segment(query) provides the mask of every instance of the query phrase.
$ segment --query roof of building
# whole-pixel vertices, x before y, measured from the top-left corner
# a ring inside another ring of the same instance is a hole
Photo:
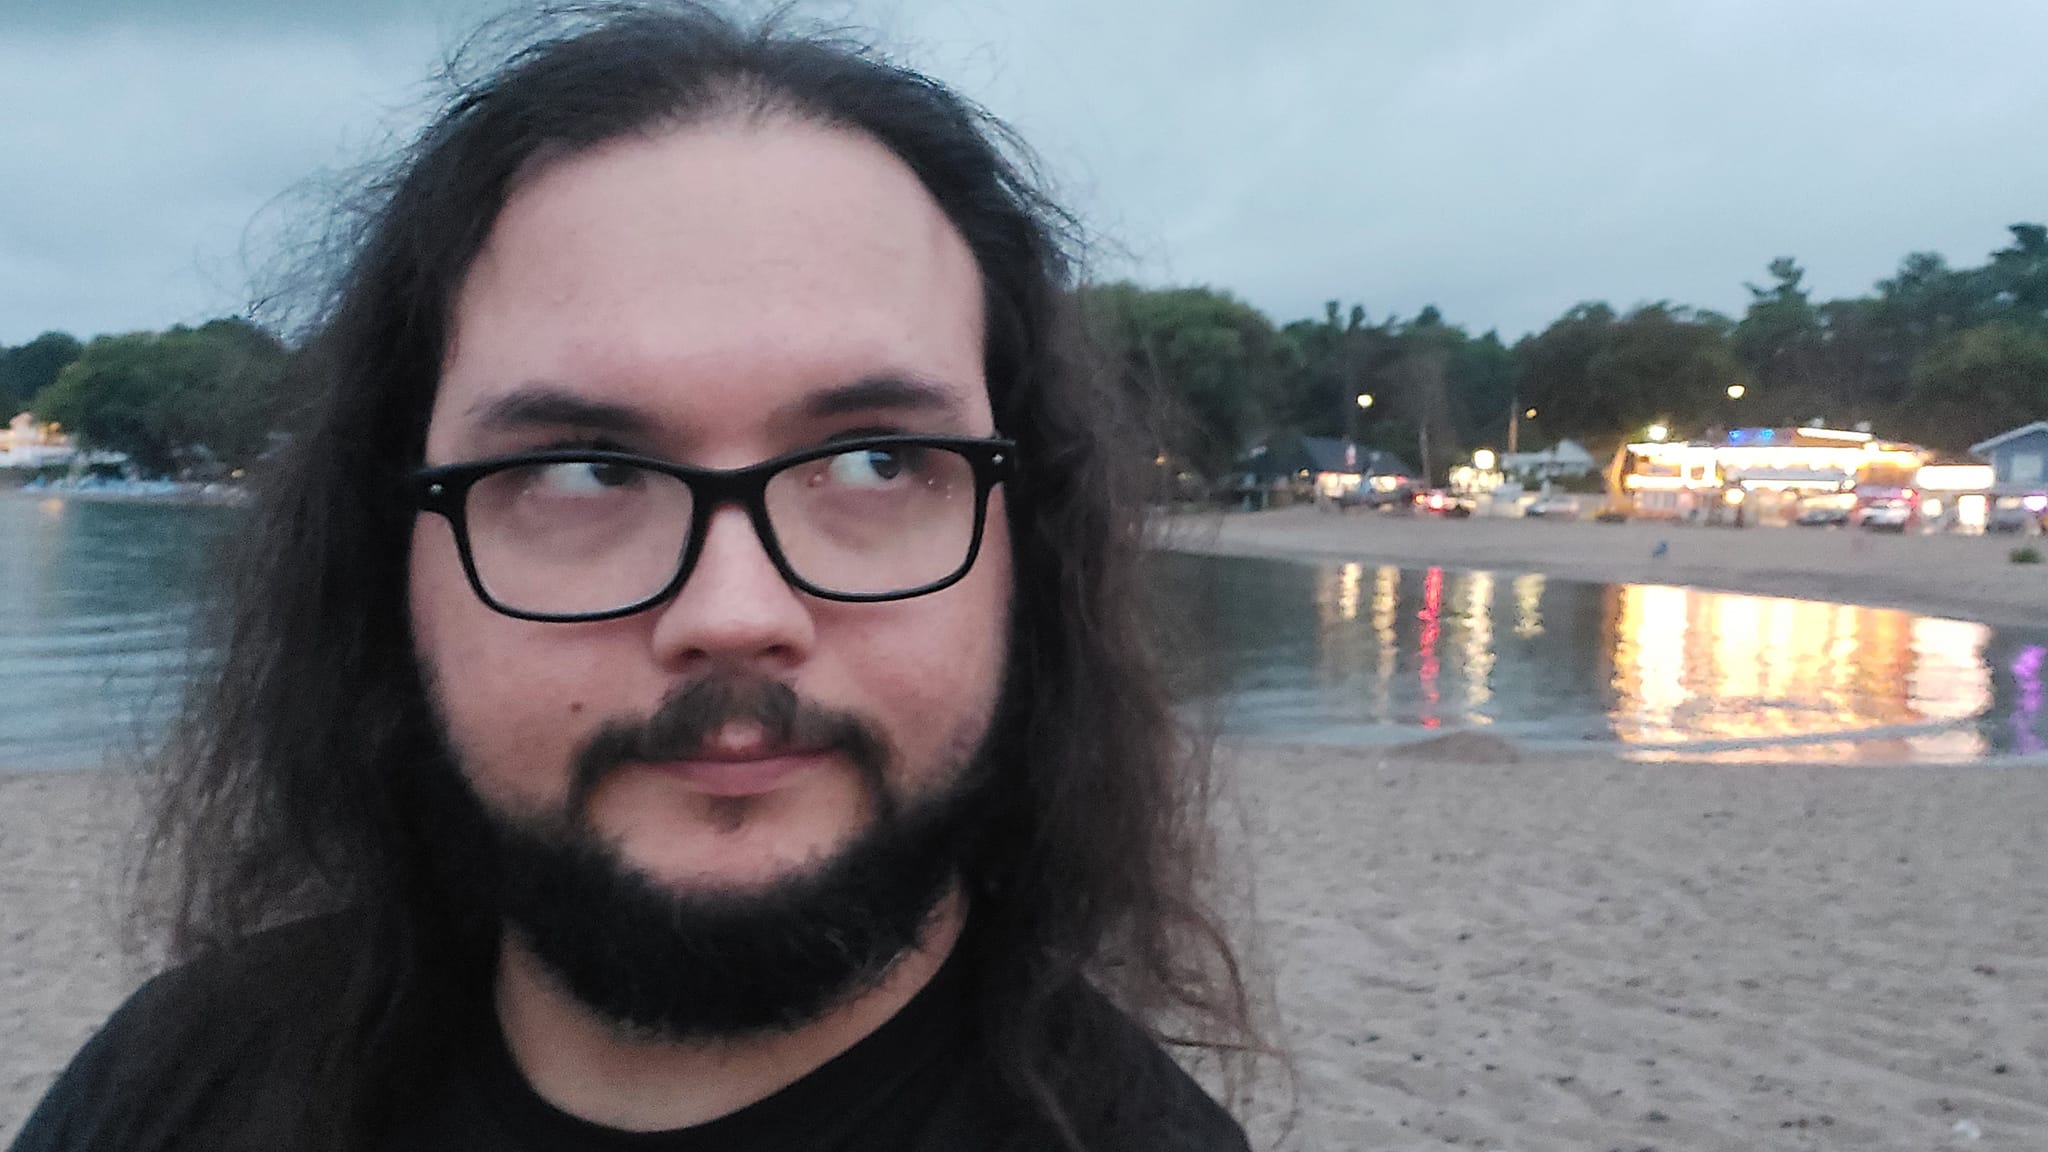
[[[1287,475],[1302,471],[1412,476],[1416,473],[1400,458],[1390,453],[1358,446],[1353,457],[1346,452],[1351,442],[1335,437],[1289,437],[1276,440],[1254,451],[1240,462],[1240,467],[1247,472],[1268,476]]]
[[[1597,463],[1596,459],[1580,444],[1570,439],[1562,439],[1556,445],[1536,451],[1502,454],[1500,458],[1504,466],[1509,468],[1534,466],[1542,464],[1577,465],[1591,466]]]
[[[2008,443],[2036,433],[2048,433],[2048,419],[2024,425],[2000,434],[1971,447],[1970,452],[1974,455],[1983,456]]]

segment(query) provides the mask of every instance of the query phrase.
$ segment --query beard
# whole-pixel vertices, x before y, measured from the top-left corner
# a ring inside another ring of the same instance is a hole
[[[891,791],[887,745],[865,720],[807,705],[781,682],[713,676],[677,691],[645,722],[613,721],[592,734],[574,761],[567,801],[559,813],[507,813],[479,796],[451,760],[443,759],[453,787],[439,788],[443,834],[432,837],[467,859],[441,854],[457,907],[494,917],[570,995],[626,1036],[673,1041],[727,1039],[800,1027],[879,984],[900,957],[918,945],[934,912],[959,882],[985,798],[986,755],[972,755],[945,775],[945,782],[912,797]],[[758,723],[775,744],[824,748],[851,762],[865,784],[873,817],[836,851],[758,886],[693,890],[673,889],[636,867],[587,822],[589,798],[608,773],[627,764],[687,758],[706,738],[733,720]]]

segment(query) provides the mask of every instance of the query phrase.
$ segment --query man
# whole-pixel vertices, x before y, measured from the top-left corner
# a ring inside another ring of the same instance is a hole
[[[156,766],[160,810],[148,862],[179,966],[145,986],[80,1054],[24,1130],[17,1149],[376,1148],[1240,1149],[1243,1133],[1166,1055],[1154,1026],[1165,1017],[1220,1049],[1245,1041],[1244,988],[1198,887],[1205,858],[1200,765],[1182,754],[1148,649],[1138,569],[1145,449],[1119,403],[1068,351],[1060,220],[993,143],[999,130],[936,84],[837,43],[738,28],[699,9],[612,9],[563,22],[459,94],[382,188],[304,358],[318,394],[239,551],[209,680]]]

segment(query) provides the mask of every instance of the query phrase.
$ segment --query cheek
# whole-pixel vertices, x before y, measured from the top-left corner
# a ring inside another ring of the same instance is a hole
[[[955,587],[928,597],[901,602],[896,613],[874,619],[864,633],[864,657],[856,659],[869,697],[886,707],[909,784],[927,786],[954,771],[976,750],[992,721],[1003,683],[1008,655],[1011,570],[1007,534],[992,527],[973,571]]]
[[[538,626],[500,615],[478,601],[467,581],[446,525],[423,518],[414,535],[409,583],[410,614],[416,652],[428,676],[447,739],[465,775],[482,795],[505,804],[539,810],[553,806],[566,792],[567,766],[582,733],[571,721],[583,715],[592,687],[588,671],[574,667],[571,653],[543,651]]]

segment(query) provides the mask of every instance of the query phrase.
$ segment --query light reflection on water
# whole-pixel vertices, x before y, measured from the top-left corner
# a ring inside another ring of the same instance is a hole
[[[1608,586],[1481,572],[1177,556],[1160,558],[1173,608],[1201,622],[1208,663],[1223,677],[1228,727],[1242,733],[1316,741],[1379,742],[1419,729],[1484,728],[1537,744],[1590,740],[1619,741],[1640,757],[1718,760],[1948,761],[2045,750],[2042,675],[2048,660],[2048,632],[2003,629],[1892,610],[1644,585]]]

